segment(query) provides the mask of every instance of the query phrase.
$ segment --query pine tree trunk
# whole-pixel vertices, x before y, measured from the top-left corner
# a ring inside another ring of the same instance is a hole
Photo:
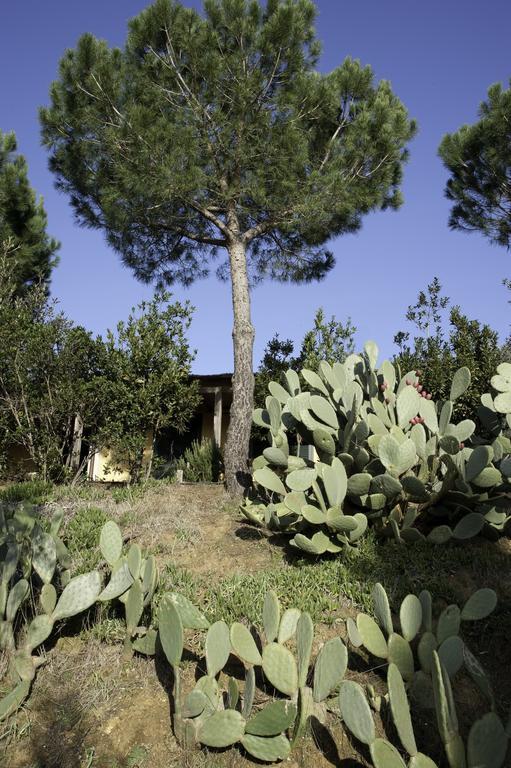
[[[248,470],[249,444],[251,431],[254,385],[253,360],[254,329],[251,321],[249,285],[248,280],[245,244],[239,239],[234,239],[228,247],[230,264],[233,310],[233,340],[234,354],[233,397],[230,413],[230,421],[224,453],[225,479],[227,490],[232,497],[241,496],[250,482],[250,475]]]

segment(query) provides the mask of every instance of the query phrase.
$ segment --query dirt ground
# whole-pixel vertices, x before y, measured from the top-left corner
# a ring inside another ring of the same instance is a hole
[[[170,672],[164,664],[138,657],[125,661],[122,656],[122,644],[112,645],[71,633],[61,637],[48,652],[47,664],[39,671],[29,700],[16,718],[0,725],[0,767],[8,768],[247,768],[254,765],[237,748],[210,752],[199,750],[184,751],[176,744],[171,727],[171,689]],[[254,573],[283,564],[284,549],[262,533],[244,523],[219,486],[170,486],[164,498],[148,497],[129,504],[113,504],[105,497],[104,506],[108,514],[122,521],[124,534],[156,553],[160,566],[170,561],[192,573],[215,581],[233,574]],[[327,728],[317,721],[312,733],[284,764],[288,768],[355,768],[370,765],[370,760],[348,736],[335,718],[331,716]],[[509,649],[510,615],[506,615],[501,632],[490,635],[479,628],[473,638],[480,650],[486,645],[488,666],[496,681],[501,679],[503,669],[511,667],[511,653]],[[367,672],[367,664],[351,652],[349,676],[383,691],[384,664]],[[478,692],[466,679],[459,688],[461,698],[476,711],[479,704]],[[469,594],[478,587],[471,572],[452,573],[462,592]],[[317,626],[316,644],[336,634],[344,635],[344,624]],[[185,690],[197,674],[196,663],[192,659],[184,665]],[[511,569],[502,575],[501,587],[509,606],[511,602]],[[62,500],[60,504],[70,519],[82,502]],[[488,546],[504,547],[511,559],[510,541]],[[235,665],[230,673],[241,678],[239,669]],[[427,720],[418,726],[429,729]]]

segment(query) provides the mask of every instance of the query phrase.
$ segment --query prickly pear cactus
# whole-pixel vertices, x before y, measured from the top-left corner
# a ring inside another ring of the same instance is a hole
[[[448,676],[453,677],[463,665],[492,705],[494,698],[490,683],[483,670],[472,655],[459,634],[462,623],[481,620],[489,616],[497,605],[497,595],[492,589],[482,588],[472,594],[461,609],[453,604],[445,608],[433,622],[431,593],[424,589],[418,597],[411,594],[407,595],[402,602],[395,620],[393,620],[388,597],[382,584],[376,584],[373,590],[373,609],[376,620],[367,614],[358,614],[355,626],[348,625],[348,634],[354,647],[364,646],[372,655],[385,660],[396,667],[407,685],[411,697],[427,707],[433,702],[431,677],[433,664],[433,652],[437,653]]]
[[[38,668],[45,662],[45,655],[37,655],[37,650],[50,637],[56,623],[85,611],[98,599],[102,590],[102,576],[97,570],[72,578],[70,572],[71,560],[68,550],[59,535],[64,513],[60,510],[54,513],[49,523],[41,517],[38,508],[24,505],[0,509],[0,649],[8,654],[10,677],[16,686],[0,703],[0,719],[14,712],[27,696]]]
[[[454,374],[449,401],[436,403],[422,385],[419,370],[401,374],[388,360],[377,366],[378,348],[369,341],[360,355],[350,355],[343,364],[322,362],[317,373],[304,368],[299,376],[288,370],[281,383],[271,382],[265,408],[254,411],[254,422],[268,431],[270,445],[253,463],[254,490],[242,504],[242,512],[250,522],[290,534],[292,545],[311,555],[342,552],[345,547],[356,546],[369,526],[406,544],[425,539],[436,545],[452,539],[463,541],[482,533],[493,536],[511,532],[511,517],[502,505],[511,486],[511,441],[504,433],[511,423],[511,364],[501,364],[492,380],[492,394],[483,395],[478,415],[485,434],[476,434],[476,423],[468,418],[456,424],[452,419],[457,401],[470,386],[470,371],[463,367]]]
[[[138,544],[133,543],[123,555],[123,539],[121,530],[115,521],[110,520],[105,523],[100,533],[100,549],[110,570],[108,581],[98,598],[102,603],[117,598],[125,605],[126,630],[124,648],[126,657],[131,656],[134,651],[146,655],[154,655],[155,651],[156,632],[155,628],[139,625],[145,608],[150,604],[158,583],[158,572],[154,555],[150,554],[145,556]]]

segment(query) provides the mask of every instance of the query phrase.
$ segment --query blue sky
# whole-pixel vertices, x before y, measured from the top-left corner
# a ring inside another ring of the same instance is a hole
[[[427,2],[396,0],[368,0],[356,3],[337,0],[318,0],[317,30],[324,47],[320,68],[328,72],[349,55],[373,67],[377,79],[387,78],[419,125],[419,133],[412,143],[403,187],[405,202],[400,211],[376,213],[365,219],[361,232],[332,242],[338,265],[323,282],[303,287],[265,283],[254,290],[252,298],[253,316],[256,329],[255,364],[274,331],[299,342],[311,325],[317,306],[343,320],[350,315],[358,329],[357,341],[361,346],[368,337],[377,341],[383,353],[392,354],[394,332],[407,326],[403,319],[408,305],[414,302],[417,293],[437,274],[447,295],[469,315],[489,324],[504,338],[508,335],[511,313],[501,279],[511,276],[511,253],[490,245],[480,235],[451,232],[447,226],[449,204],[443,195],[446,173],[436,153],[442,135],[476,119],[478,106],[490,84],[500,80],[507,86],[511,73],[510,47],[511,5],[508,0],[431,0]],[[87,4],[65,0],[27,0],[22,3],[3,3],[0,27],[0,129],[16,131],[20,150],[28,159],[31,184],[45,198],[50,233],[62,241],[59,264],[52,281],[52,293],[70,318],[99,334],[127,315],[132,305],[151,294],[151,289],[136,282],[117,254],[107,247],[101,233],[78,228],[66,197],[54,190],[45,150],[40,145],[37,107],[48,102],[49,85],[56,76],[59,58],[86,30],[116,46],[125,41],[127,20],[148,4],[137,0],[88,0]],[[197,307],[189,338],[198,351],[194,371],[205,373],[232,369],[230,289],[212,278],[185,289],[177,285],[172,289],[176,298],[189,300]],[[185,0],[199,9],[202,3]]]

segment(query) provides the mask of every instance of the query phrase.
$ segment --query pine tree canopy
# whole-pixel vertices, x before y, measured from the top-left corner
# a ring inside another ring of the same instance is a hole
[[[488,101],[482,103],[479,110],[480,120],[472,125],[464,125],[457,131],[444,137],[439,148],[439,154],[451,175],[446,185],[446,197],[454,202],[449,221],[450,228],[468,231],[479,231],[496,244],[510,248],[511,244],[511,80],[510,89],[504,90],[499,82],[488,89]]]
[[[324,246],[330,238],[359,229],[363,215],[373,210],[397,207],[401,203],[400,186],[407,145],[416,127],[387,81],[374,84],[372,70],[349,58],[327,75],[316,71],[320,48],[314,32],[315,4],[309,0],[268,0],[265,6],[254,0],[205,0],[203,16],[173,0],[158,0],[130,22],[125,49],[116,49],[86,33],[61,61],[59,78],[51,87],[51,105],[41,110],[43,141],[50,151],[50,167],[56,175],[58,187],[68,193],[80,224],[105,230],[109,242],[142,280],[189,283],[209,272],[211,259],[228,245],[233,233],[242,236],[252,277],[305,281],[323,276],[333,266],[333,256]],[[217,263],[218,276],[226,276],[226,263]]]
[[[28,285],[40,282],[48,283],[52,267],[56,265],[56,253],[60,244],[46,233],[47,219],[42,200],[38,199],[28,180],[28,171],[25,157],[16,154],[17,144],[14,133],[3,134],[0,130],[0,242],[5,249],[12,267],[12,273],[21,294]]]

